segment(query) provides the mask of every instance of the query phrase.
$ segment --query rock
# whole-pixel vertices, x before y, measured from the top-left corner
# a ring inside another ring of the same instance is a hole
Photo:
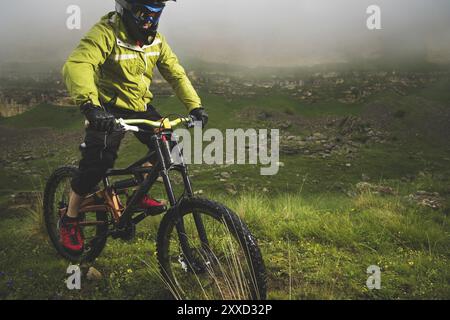
[[[441,208],[441,204],[438,200],[434,199],[426,199],[428,198],[424,199],[419,203],[423,206],[428,207],[429,207],[435,210],[439,209]]]
[[[231,174],[228,172],[221,172],[220,175],[220,177],[227,179],[231,177]]]
[[[356,184],[356,188],[360,193],[367,192],[372,192],[377,194],[390,195],[394,195],[397,193],[391,188],[392,187],[375,185],[367,182],[360,182]]]
[[[291,127],[292,123],[288,120],[286,121],[285,121],[280,124],[279,125],[280,128],[283,129],[287,129]]]
[[[378,186],[376,192],[381,193],[379,194],[394,195],[395,193],[394,189],[390,188],[392,187],[382,186]]]
[[[407,196],[408,200],[412,201],[421,206],[428,207],[434,210],[442,209],[443,205],[443,200],[439,194],[440,193],[434,192],[429,192],[420,190],[411,195]]]
[[[90,267],[88,270],[87,275],[86,273],[86,278],[91,281],[97,281],[102,279],[102,275],[98,270],[93,267]]]
[[[270,118],[271,118],[272,115],[270,113],[266,112],[262,111],[264,112],[260,112],[257,117],[260,120],[266,120]]]
[[[323,134],[319,132],[315,133],[314,133],[311,138],[313,139],[311,140],[327,140],[327,136],[326,136]]]
[[[417,191],[416,191],[415,195],[418,196],[424,196],[437,197],[440,195],[436,192],[429,192],[421,190]]]

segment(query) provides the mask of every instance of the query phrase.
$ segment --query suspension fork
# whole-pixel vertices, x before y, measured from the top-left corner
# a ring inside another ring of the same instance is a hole
[[[187,167],[184,161],[182,151],[177,144],[174,148],[178,148],[179,157],[181,162],[180,164],[176,165],[177,170],[181,173],[183,180],[185,191],[190,199],[193,195],[193,191],[191,182],[189,178]],[[203,249],[209,248],[209,244],[205,228],[202,220],[200,214],[194,211],[193,214],[194,220],[196,227],[201,243]],[[183,238],[186,238],[184,227],[184,223],[181,218],[180,226],[181,230],[177,230],[180,238],[180,231],[184,231],[184,235]],[[166,151],[170,152],[170,148],[167,147]]]
[[[179,203],[177,203],[176,199],[170,179],[168,173],[168,166],[171,166],[172,157],[170,155],[170,148],[166,139],[164,141],[156,135],[152,137],[153,144],[159,161],[161,165],[160,175],[161,175],[171,207],[179,214]],[[183,254],[188,258],[186,259],[191,260],[192,257],[185,228],[183,217],[179,217],[181,218],[175,222],[175,224],[181,247]]]
[[[194,210],[193,215],[195,224],[202,244],[202,248],[206,250],[208,247],[209,249],[209,244],[204,224],[199,213],[195,211]],[[182,175],[186,192],[190,198],[193,196],[193,192],[191,183],[188,174],[187,167],[183,162],[181,166],[180,164],[180,171]],[[184,162],[183,158],[182,159]]]

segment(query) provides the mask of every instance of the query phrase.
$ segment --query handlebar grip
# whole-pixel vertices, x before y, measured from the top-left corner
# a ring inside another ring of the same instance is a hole
[[[90,123],[86,118],[84,122],[85,128],[88,128],[90,124]],[[116,124],[120,124],[120,121],[117,119],[115,120]]]

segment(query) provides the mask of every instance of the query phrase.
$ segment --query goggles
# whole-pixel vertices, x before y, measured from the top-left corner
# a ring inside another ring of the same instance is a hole
[[[146,5],[140,4],[133,4],[130,10],[134,18],[139,25],[147,24],[156,25],[158,24],[163,10],[165,6],[162,2],[161,4]]]

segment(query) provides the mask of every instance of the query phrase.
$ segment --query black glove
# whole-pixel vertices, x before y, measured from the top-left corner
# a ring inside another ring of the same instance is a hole
[[[100,131],[111,131],[115,127],[116,123],[115,117],[110,113],[104,110],[103,108],[95,106],[91,103],[87,103],[81,106],[81,111],[89,122],[90,126],[94,129]]]
[[[192,117],[194,121],[201,121],[202,123],[202,127],[205,127],[208,122],[208,115],[203,107],[198,108],[194,109],[189,113]]]

